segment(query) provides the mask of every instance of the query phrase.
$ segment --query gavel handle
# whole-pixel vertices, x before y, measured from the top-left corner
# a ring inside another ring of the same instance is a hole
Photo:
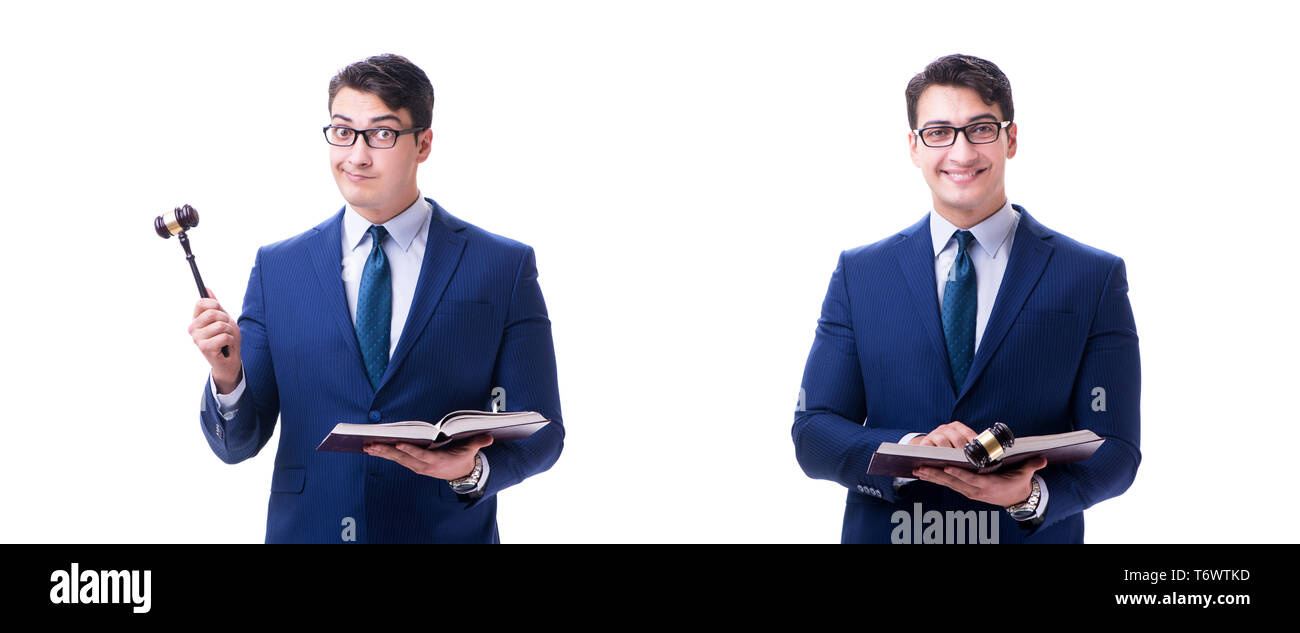
[[[186,258],[192,271],[201,298],[210,298],[205,285],[198,270],[194,257],[190,249],[186,234],[182,231],[178,236],[186,254]],[[229,350],[228,346],[222,346],[221,351],[223,357],[229,358]]]

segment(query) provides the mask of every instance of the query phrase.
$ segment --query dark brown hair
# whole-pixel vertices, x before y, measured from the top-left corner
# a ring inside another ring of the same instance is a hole
[[[910,129],[917,129],[917,103],[924,90],[933,85],[964,87],[975,90],[985,104],[999,106],[1004,120],[1014,120],[1011,86],[1005,74],[992,62],[970,55],[952,54],[935,60],[910,80],[905,91]]]
[[[341,69],[329,82],[329,106],[332,111],[332,104],[339,90],[345,87],[377,96],[387,107],[395,112],[404,108],[411,114],[413,128],[430,128],[434,98],[433,88],[425,72],[404,57],[393,54],[384,54],[370,57]]]

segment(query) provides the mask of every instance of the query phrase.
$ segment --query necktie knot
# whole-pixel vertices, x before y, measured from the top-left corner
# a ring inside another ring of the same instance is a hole
[[[377,246],[382,244],[383,240],[388,234],[386,228],[380,225],[372,225],[367,232],[372,236],[372,244]]]
[[[959,256],[966,251],[970,244],[975,239],[972,232],[965,230],[957,230],[954,235],[957,240],[959,248]]]

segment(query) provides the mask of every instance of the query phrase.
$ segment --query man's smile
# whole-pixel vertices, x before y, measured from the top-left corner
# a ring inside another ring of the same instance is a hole
[[[981,169],[949,170],[940,170],[942,174],[955,183],[966,183],[971,181],[988,169],[986,167]]]

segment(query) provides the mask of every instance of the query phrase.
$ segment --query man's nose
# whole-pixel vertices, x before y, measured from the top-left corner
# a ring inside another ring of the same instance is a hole
[[[954,162],[960,163],[964,163],[972,161],[978,156],[978,152],[966,137],[965,132],[958,132],[953,144],[949,149],[948,158]]]
[[[368,145],[365,138],[358,134],[356,140],[349,150],[347,160],[349,164],[361,167],[368,166],[371,162],[371,152],[373,151]]]

